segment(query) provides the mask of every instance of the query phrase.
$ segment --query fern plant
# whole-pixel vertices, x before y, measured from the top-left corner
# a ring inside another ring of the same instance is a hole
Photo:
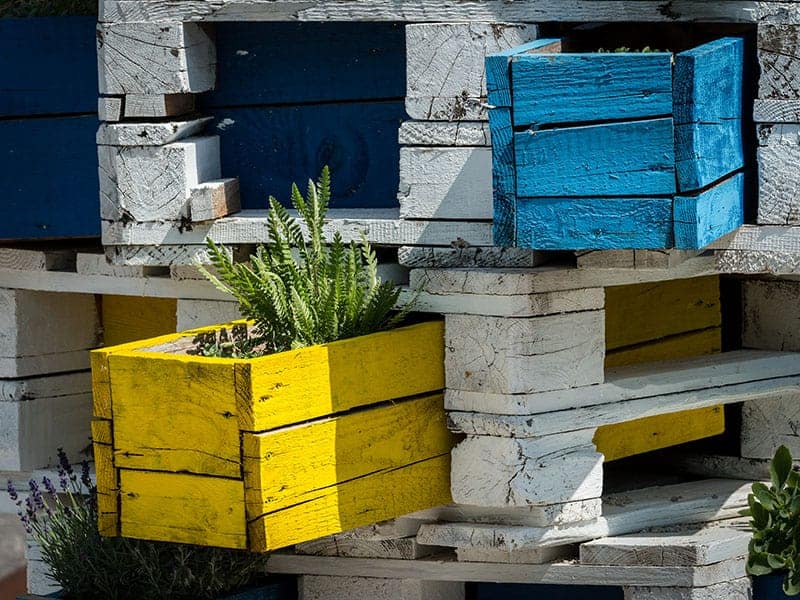
[[[307,195],[303,196],[296,185],[292,186],[291,201],[301,220],[296,219],[273,197],[269,198],[268,227],[271,243],[260,247],[249,263],[235,263],[227,251],[209,239],[207,243],[211,264],[216,268],[217,276],[200,266],[201,271],[218,289],[235,297],[245,318],[255,321],[255,331],[265,354],[364,335],[397,326],[405,317],[411,305],[394,312],[401,288],[379,278],[377,256],[364,237],[360,243],[345,244],[337,231],[328,245],[324,239],[325,220],[331,195],[330,172],[325,166],[317,182],[309,181]]]

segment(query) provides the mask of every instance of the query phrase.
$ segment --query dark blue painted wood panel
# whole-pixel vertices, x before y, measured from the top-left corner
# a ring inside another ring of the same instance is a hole
[[[789,600],[796,599],[798,596],[789,596],[784,593],[782,588],[783,582],[787,573],[775,573],[770,575],[753,577],[753,600]]]
[[[331,167],[333,183],[332,207],[341,208],[369,207],[391,207],[397,204],[397,189],[399,178],[399,146],[397,142],[398,127],[405,116],[403,101],[246,108],[222,108],[209,111],[217,120],[209,130],[221,136],[222,172],[225,177],[236,176],[240,178],[243,208],[265,208],[270,194],[284,203],[288,202],[291,183],[296,181],[304,190],[306,180],[317,177],[323,165]]]
[[[674,225],[675,247],[683,249],[698,249],[706,246],[715,240],[733,231],[744,223],[744,175],[740,173],[695,196],[676,196],[674,203]]]
[[[518,199],[516,212],[517,224],[516,228],[517,246],[542,250],[596,250],[619,249],[652,249],[669,248],[673,246],[672,198],[528,198]]]
[[[590,122],[665,116],[672,113],[672,55],[668,53],[610,53],[606,54],[530,54],[514,55],[511,66],[514,126],[522,126],[561,123]]]
[[[51,114],[97,113],[97,75],[95,18],[75,16],[20,19],[0,19],[0,74],[2,81],[0,88],[0,117]]]
[[[216,29],[218,70],[217,90],[200,96],[197,101],[200,108],[251,105],[265,105],[381,99],[403,99],[406,87],[405,32],[403,24],[389,23],[218,23]]]
[[[673,125],[671,118],[535,131],[526,131],[515,134],[515,157],[517,173],[517,197],[669,195],[675,192]]]
[[[516,235],[516,182],[516,176],[514,166],[514,160],[513,133],[509,108],[497,108],[490,111],[488,116],[492,140],[493,208],[493,239],[496,246],[513,246]]]
[[[544,585],[481,583],[467,584],[467,600],[623,600],[624,595],[621,587],[598,586]]]
[[[98,122],[95,116],[0,120],[0,189],[3,195],[0,204],[0,239],[44,238],[98,236],[100,232],[99,203],[99,191],[95,138]]]

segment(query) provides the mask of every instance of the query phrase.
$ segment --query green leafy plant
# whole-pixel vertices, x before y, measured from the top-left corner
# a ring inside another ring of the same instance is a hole
[[[224,593],[258,582],[265,572],[266,555],[224,549],[123,538],[102,538],[98,532],[97,489],[90,476],[88,463],[82,462],[80,473],[76,473],[63,451],[59,449],[59,480],[57,484],[45,477],[39,482],[30,479],[25,500],[10,480],[7,485],[8,494],[18,508],[19,517],[27,530],[41,546],[42,555],[54,579],[62,586],[64,598],[87,600],[139,600],[143,598],[193,600],[199,598],[210,600]]]
[[[800,557],[797,552],[800,547],[800,474],[794,470],[790,451],[784,446],[779,446],[770,465],[771,486],[758,482],[754,483],[748,498],[749,509],[743,513],[751,517],[751,525],[753,536],[749,546],[749,555],[747,563],[747,573],[756,576],[769,574],[775,572],[785,572],[786,576],[783,582],[783,589],[786,595],[792,596],[800,594]]]
[[[292,186],[291,201],[302,222],[297,220],[273,197],[269,198],[268,227],[271,243],[260,247],[248,263],[235,263],[225,248],[208,241],[209,257],[216,274],[198,265],[207,278],[220,290],[235,297],[244,317],[255,322],[255,333],[261,353],[271,353],[363,335],[391,328],[401,323],[410,308],[410,304],[400,311],[394,311],[401,289],[391,282],[382,282],[377,273],[378,263],[376,255],[366,240],[345,244],[337,231],[328,245],[325,239],[325,221],[331,194],[329,169],[325,166],[317,183],[309,180],[307,195],[303,196],[296,185]]]

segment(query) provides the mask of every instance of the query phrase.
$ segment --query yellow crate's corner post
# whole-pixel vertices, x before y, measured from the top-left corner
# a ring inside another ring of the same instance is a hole
[[[108,420],[94,419],[91,424],[97,491],[98,528],[100,535],[106,537],[114,537],[119,535],[119,483],[113,459],[113,445],[112,422]]]

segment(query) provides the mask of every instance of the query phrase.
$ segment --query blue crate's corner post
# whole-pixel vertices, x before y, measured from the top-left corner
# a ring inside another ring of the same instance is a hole
[[[100,91],[99,110],[104,120],[97,133],[100,184],[101,218],[106,223],[127,223],[174,222],[186,226],[228,215],[240,208],[238,180],[221,178],[219,136],[202,134],[209,119],[180,116],[194,109],[194,94],[214,89],[216,73],[216,54],[213,38],[207,27],[193,23],[161,22],[157,23],[100,23],[97,34]]]

